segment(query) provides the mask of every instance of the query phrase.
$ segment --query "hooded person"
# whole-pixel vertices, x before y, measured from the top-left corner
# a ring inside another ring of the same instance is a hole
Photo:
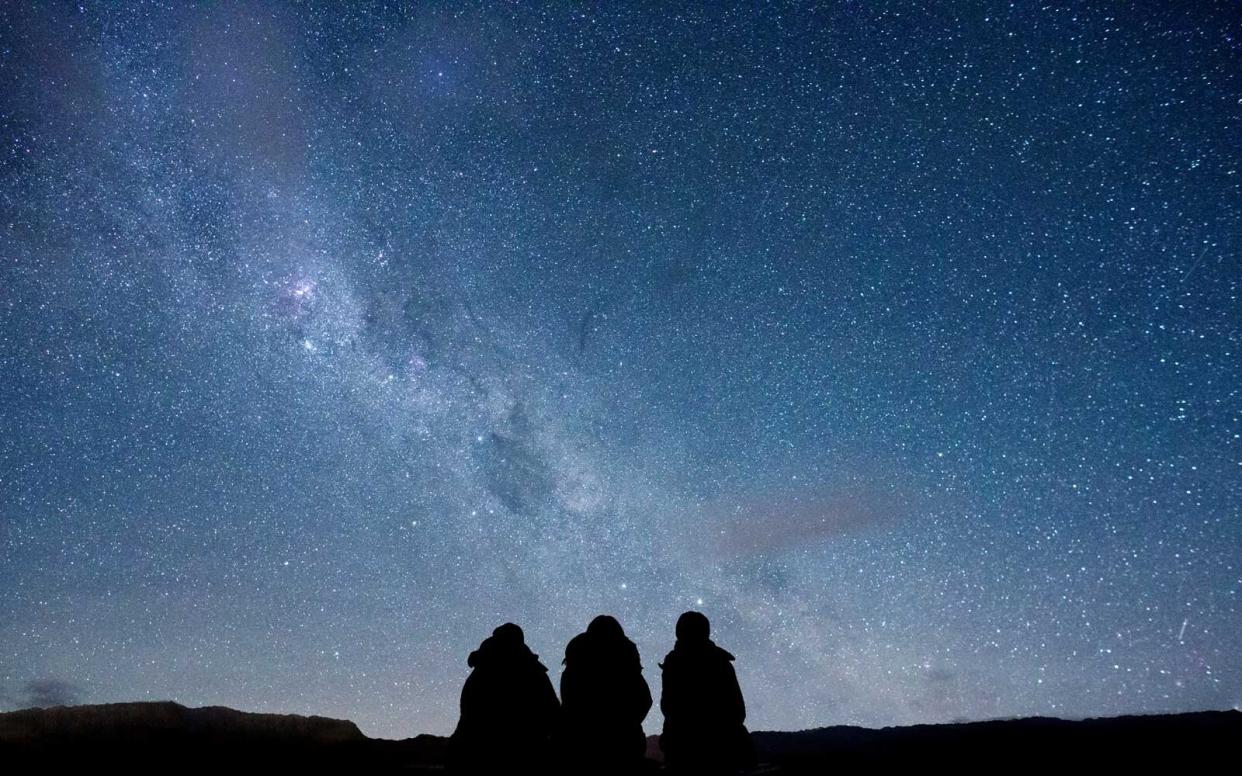
[[[524,634],[518,625],[505,623],[494,630],[468,658],[467,662],[472,670],[465,682],[461,693],[459,722],[449,741],[449,765],[452,772],[470,774],[520,772],[543,767],[549,756],[549,743],[558,718],[559,704],[546,668],[524,642]]]
[[[633,773],[643,764],[647,741],[641,725],[653,702],[649,687],[643,676],[637,647],[625,634],[619,622],[611,616],[601,614],[591,622],[585,632],[573,637],[566,648],[561,684],[562,703],[561,754],[568,773]]]
[[[733,666],[734,656],[716,645],[710,638],[710,622],[702,613],[690,611],[681,615],[676,626],[677,643],[660,665],[662,672],[662,689],[660,707],[665,719],[660,744],[669,771],[699,774],[732,774],[754,766],[754,750],[745,724],[745,704]]]

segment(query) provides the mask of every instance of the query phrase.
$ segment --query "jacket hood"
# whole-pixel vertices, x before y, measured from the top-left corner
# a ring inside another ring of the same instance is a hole
[[[715,644],[711,639],[697,640],[688,642],[680,639],[675,642],[674,648],[665,658],[665,663],[671,660],[708,658],[729,662],[736,660],[734,655]]]
[[[505,643],[493,637],[488,637],[481,643],[480,647],[469,654],[467,661],[469,667],[474,668],[483,665],[492,665],[508,663],[528,663],[536,665],[542,670],[546,672],[547,668],[540,663],[537,655],[524,644]]]
[[[572,638],[566,648],[563,665],[585,665],[598,662],[609,663],[617,667],[625,667],[641,671],[641,660],[636,644],[623,635],[617,636],[596,634],[584,632]]]

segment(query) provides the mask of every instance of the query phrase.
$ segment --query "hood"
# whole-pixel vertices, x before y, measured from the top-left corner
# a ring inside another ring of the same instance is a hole
[[[636,644],[624,636],[617,638],[601,638],[589,633],[580,633],[571,640],[566,648],[563,665],[586,665],[598,663],[608,664],[619,668],[623,667],[641,671],[641,660]]]
[[[730,662],[735,660],[735,656],[717,645],[710,639],[700,641],[686,642],[679,639],[675,644],[674,648],[666,657],[662,667],[670,661],[712,659],[724,662]]]
[[[527,663],[539,666],[542,670],[547,671],[546,667],[539,662],[538,655],[534,653],[524,644],[513,645],[499,642],[492,637],[487,637],[478,648],[469,654],[467,661],[469,667],[474,668],[482,665],[511,664]]]

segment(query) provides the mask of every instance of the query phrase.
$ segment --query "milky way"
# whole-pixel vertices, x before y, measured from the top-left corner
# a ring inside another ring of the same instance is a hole
[[[1242,703],[1242,271],[1238,262],[1242,139],[1238,25],[1227,4],[1061,5],[846,3],[672,9],[667,4],[533,5],[4,3],[0,23],[0,706],[151,699],[353,718],[373,736],[451,731],[468,652],[499,622],[517,621],[556,679],[565,642],[599,612],[615,614],[638,644],[654,691],[678,613],[701,609],[736,662],[753,729],[902,724],[1019,715],[1078,716],[1233,707]]]

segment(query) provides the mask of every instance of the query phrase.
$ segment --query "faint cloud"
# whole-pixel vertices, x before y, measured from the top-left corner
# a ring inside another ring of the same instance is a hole
[[[865,532],[887,524],[906,512],[898,491],[868,487],[839,490],[835,492],[776,492],[730,500],[720,499],[704,508],[704,520],[699,523],[707,541],[722,555],[731,556],[773,553],[837,537]]]
[[[30,680],[24,684],[22,692],[21,707],[46,707],[72,705],[78,702],[83,694],[83,688],[75,683],[61,679],[51,678]]]

